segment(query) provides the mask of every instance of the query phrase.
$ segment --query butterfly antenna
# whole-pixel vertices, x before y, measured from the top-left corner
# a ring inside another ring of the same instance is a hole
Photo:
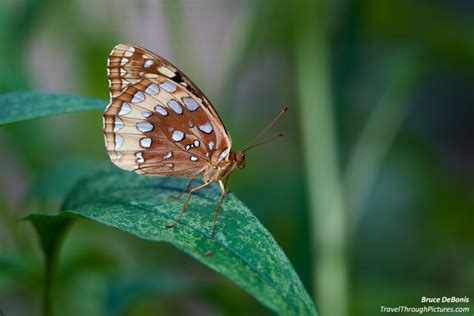
[[[249,149],[266,143],[284,135],[284,133],[280,133],[274,137],[271,138],[271,139],[255,145],[252,144],[256,141],[270,128],[281,118],[281,116],[287,112],[288,108],[286,105],[275,117],[255,138],[242,150],[245,151]]]
[[[286,135],[285,132],[281,132],[276,135],[272,137],[271,138],[264,141],[247,147],[243,150],[242,151],[244,152],[250,149],[273,141],[277,139]]]

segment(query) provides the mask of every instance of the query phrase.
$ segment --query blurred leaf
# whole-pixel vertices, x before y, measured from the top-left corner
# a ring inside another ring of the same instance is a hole
[[[358,226],[366,202],[376,181],[382,166],[404,121],[416,83],[421,78],[423,67],[417,52],[407,51],[402,53],[398,53],[386,62],[388,77],[385,89],[377,103],[372,107],[368,117],[356,141],[347,164],[345,176],[345,188],[347,204],[351,206],[351,225]]]
[[[105,302],[107,315],[123,315],[127,308],[140,299],[147,296],[160,296],[176,294],[180,294],[191,289],[195,282],[195,280],[185,275],[179,274],[174,271],[164,271],[157,273],[150,271],[143,271],[142,273],[121,275],[111,281],[107,286]]]
[[[206,188],[194,194],[180,223],[172,229],[163,229],[176,218],[183,202],[172,199],[168,196],[178,193],[184,186],[186,181],[181,179],[154,177],[146,177],[112,168],[105,168],[96,174],[79,182],[64,204],[64,211],[54,216],[33,214],[26,218],[33,221],[42,239],[43,248],[47,250],[51,247],[51,238],[55,235],[54,230],[63,231],[63,224],[68,224],[71,217],[82,217],[130,233],[147,240],[169,242],[211,268],[224,275],[251,294],[264,305],[281,314],[292,315],[300,314],[316,315],[315,307],[288,259],[271,235],[259,222],[247,207],[232,194],[228,195],[222,205],[221,213],[217,223],[215,240],[211,240],[211,229],[215,206],[220,193],[217,188]],[[205,256],[210,250],[213,255]]]
[[[38,92],[14,92],[0,95],[0,125],[31,119],[86,110],[103,110],[106,105],[106,100],[82,97],[72,95]]]
[[[30,189],[29,198],[40,200],[55,199],[63,199],[74,186],[78,180],[91,173],[96,169],[97,165],[98,164],[91,161],[81,160],[70,160],[50,168],[36,178]]]
[[[25,289],[37,290],[41,285],[42,269],[38,266],[39,260],[31,257],[25,257],[13,251],[6,250],[0,253],[0,292],[5,293],[5,291],[11,291]]]
[[[424,59],[430,60],[431,64],[438,66],[443,63],[449,62],[451,66],[456,66],[464,71],[472,72],[474,64],[474,43],[472,39],[472,12],[467,5],[465,10],[456,10],[445,2],[421,1],[392,1],[384,2],[371,0],[366,2],[363,21],[366,31],[383,39],[389,39],[393,41],[401,41],[404,46],[408,43],[418,45],[427,50]],[[400,17],[403,17],[403,23],[400,23]]]

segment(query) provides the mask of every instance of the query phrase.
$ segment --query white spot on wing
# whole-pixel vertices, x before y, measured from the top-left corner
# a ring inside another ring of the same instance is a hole
[[[127,102],[123,102],[120,110],[118,114],[119,115],[124,115],[128,114],[131,110],[130,106]]]
[[[168,105],[175,113],[179,114],[183,114],[183,110],[181,106],[176,100],[172,99],[168,101]]]
[[[185,150],[190,150],[191,149],[191,145],[189,144],[185,146]]]
[[[160,88],[161,87],[168,92],[174,92],[176,89],[176,85],[170,81],[168,80],[160,84]]]
[[[212,150],[213,149],[215,144],[214,143],[213,141],[210,141],[208,144],[209,149]]]
[[[133,47],[129,47],[126,52],[125,52],[123,56],[125,57],[129,57],[133,56],[134,52],[135,52],[135,48]]]
[[[149,85],[145,90],[146,93],[153,95],[157,93],[158,93],[159,89],[157,85],[153,83]]]
[[[140,139],[140,145],[145,148],[150,148],[152,143],[152,142],[151,138],[147,137],[143,137],[145,138]]]
[[[191,155],[190,160],[194,162],[198,160],[198,157],[194,155]]]
[[[193,147],[197,147],[196,148],[200,146],[200,141],[198,140],[194,140],[193,145],[195,146]]]
[[[121,61],[122,62],[119,64],[124,65],[129,61],[127,58],[122,58]]]
[[[167,110],[163,107],[159,105],[155,106],[155,111],[162,115],[163,116],[167,116],[168,114]]]
[[[172,135],[172,139],[177,142],[179,142],[183,140],[185,136],[186,135],[182,132],[178,130],[175,130]]]
[[[199,108],[199,104],[191,97],[185,97],[183,98],[182,99],[183,103],[185,104],[189,111],[193,112]]]
[[[115,134],[115,139],[114,137],[115,145],[115,150],[117,150],[122,146],[123,142],[123,137],[121,135],[117,134]]]
[[[122,89],[125,89],[126,87],[129,83],[127,80],[122,80]]]
[[[231,149],[227,148],[223,150],[219,156],[218,159],[219,162],[226,158],[228,155],[230,150]]]
[[[141,113],[143,117],[147,118],[151,116],[153,114],[150,112],[146,111]]]
[[[212,133],[213,129],[210,123],[209,122],[205,123],[207,124],[199,125],[199,129],[203,132],[207,134],[208,134]]]
[[[146,68],[150,67],[153,63],[153,61],[151,60],[146,60],[144,64],[145,69]]]
[[[168,152],[163,158],[165,160],[167,160],[171,158],[173,154],[172,152]]]
[[[154,127],[153,124],[152,124],[148,122],[138,122],[136,125],[137,129],[141,132],[143,133],[151,131]]]
[[[144,161],[144,159],[142,155],[142,152],[137,152],[136,154],[135,152],[136,159],[137,157],[136,162],[139,163],[143,163]]]
[[[126,70],[122,68],[120,68],[120,75],[123,76],[126,74]]]
[[[131,101],[132,103],[136,103],[144,101],[144,95],[141,91],[137,91],[134,95]]]
[[[122,120],[118,117],[116,115],[114,123],[114,127],[113,131],[116,132],[120,130],[123,126],[123,124]]]

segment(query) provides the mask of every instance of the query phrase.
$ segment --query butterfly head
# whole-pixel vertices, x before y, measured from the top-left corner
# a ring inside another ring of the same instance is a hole
[[[238,169],[243,169],[245,166],[246,165],[245,160],[245,154],[243,150],[241,150],[235,153],[235,162]]]
[[[279,133],[275,136],[262,142],[255,144],[255,141],[269,129],[287,110],[289,108],[285,107],[278,114],[254,139],[250,144],[243,149],[236,152],[231,152],[230,161],[233,163],[231,169],[232,170],[236,168],[238,169],[242,169],[246,166],[245,157],[245,152],[250,149],[270,142],[285,135],[284,131]]]

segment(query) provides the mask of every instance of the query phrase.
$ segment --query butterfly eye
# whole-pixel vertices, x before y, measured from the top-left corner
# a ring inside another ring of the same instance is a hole
[[[245,155],[242,151],[238,151],[235,156],[235,160],[237,164],[237,168],[241,169],[245,167]]]

